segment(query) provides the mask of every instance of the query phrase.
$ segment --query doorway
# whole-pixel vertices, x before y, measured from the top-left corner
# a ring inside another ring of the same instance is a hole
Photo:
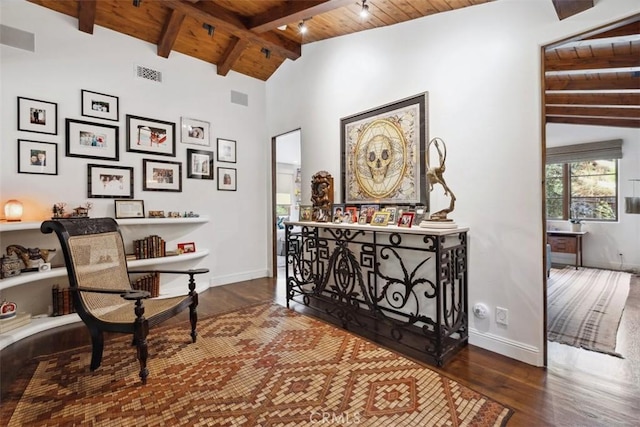
[[[272,237],[272,260],[273,277],[284,276],[285,272],[285,229],[284,222],[289,221],[297,221],[299,217],[299,208],[301,197],[301,130],[297,129],[272,138]]]

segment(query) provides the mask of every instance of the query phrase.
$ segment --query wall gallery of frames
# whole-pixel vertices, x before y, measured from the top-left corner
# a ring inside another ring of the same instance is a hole
[[[134,199],[134,168],[100,163],[104,161],[118,162],[120,154],[120,125],[119,97],[83,89],[81,93],[81,114],[85,119],[64,118],[65,156],[83,158],[91,160],[87,165],[87,198]],[[162,159],[142,158],[142,191],[182,192],[183,178],[183,162],[166,159],[176,157],[176,123],[130,114],[125,114],[125,149],[129,152],[152,156],[163,156]],[[186,179],[217,180],[217,189],[223,191],[237,191],[236,140],[217,137],[215,150],[211,149],[211,127],[209,122],[199,119],[180,117],[180,143],[200,147],[186,148]],[[17,97],[18,131],[54,135],[58,135],[58,103],[24,97]],[[58,143],[18,138],[18,173],[52,175],[58,175]],[[217,155],[214,172],[214,150]]]

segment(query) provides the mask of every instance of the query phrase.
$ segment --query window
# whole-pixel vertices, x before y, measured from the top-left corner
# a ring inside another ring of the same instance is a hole
[[[566,163],[554,163],[546,165],[546,203],[548,219],[574,219],[585,220],[614,221],[618,220],[617,171],[618,162],[615,158],[606,160],[589,160]]]

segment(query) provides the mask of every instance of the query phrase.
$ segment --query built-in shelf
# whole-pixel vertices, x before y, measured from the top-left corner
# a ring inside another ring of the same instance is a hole
[[[29,324],[22,326],[10,331],[0,334],[0,350],[22,339],[37,333],[61,326],[77,322],[81,320],[78,314],[74,313],[72,314],[53,317],[40,317],[32,318]]]
[[[191,223],[195,224],[208,222],[209,218],[205,216],[198,217],[161,218],[144,218],[122,219],[116,219],[119,225],[147,225],[170,224],[186,224]],[[20,231],[29,230],[39,230],[43,221],[17,222],[0,222],[0,232]]]

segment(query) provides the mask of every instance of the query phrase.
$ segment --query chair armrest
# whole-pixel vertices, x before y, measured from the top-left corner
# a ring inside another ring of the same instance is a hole
[[[128,270],[129,274],[146,273],[157,273],[178,274],[187,274],[191,275],[208,273],[210,269],[206,268],[198,268],[200,269],[178,270]]]
[[[80,287],[71,289],[82,292],[100,293],[109,294],[118,294],[124,298],[129,299],[148,298],[152,295],[147,291],[136,290],[130,289],[105,289],[87,288]]]

